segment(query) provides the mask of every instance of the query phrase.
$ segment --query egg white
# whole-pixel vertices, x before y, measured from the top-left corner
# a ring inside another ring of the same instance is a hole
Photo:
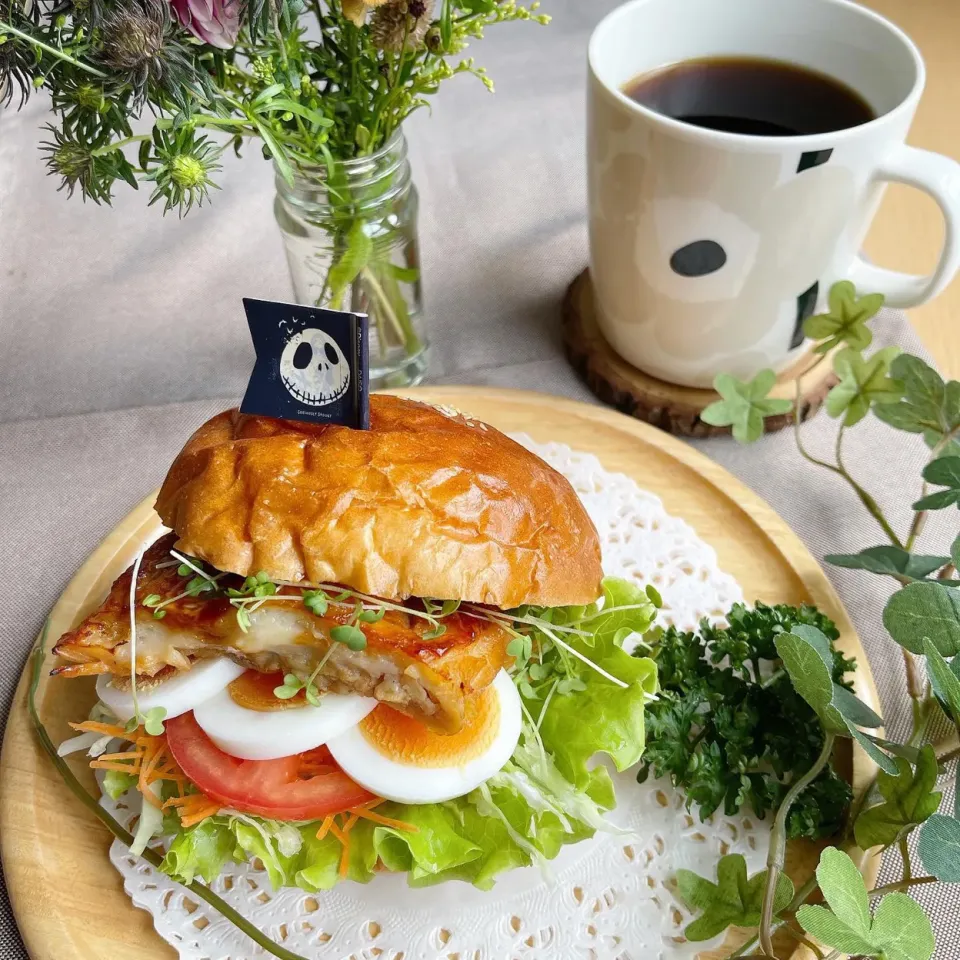
[[[209,738],[226,754],[245,760],[268,760],[286,757],[319,747],[360,722],[378,704],[375,699],[353,695],[321,694],[319,707],[310,704],[273,711],[261,711],[249,709],[235,703],[228,690],[224,689],[194,709],[194,718]]]
[[[225,658],[198,660],[188,670],[179,672],[156,686],[138,687],[138,702],[141,713],[160,707],[164,709],[166,718],[173,718],[189,711],[222,691],[232,682],[245,672],[244,668]],[[102,673],[97,680],[96,688],[98,697],[122,721],[128,721],[135,713],[133,698],[130,689],[119,689],[113,685],[112,676]]]
[[[445,767],[427,767],[387,757],[368,741],[358,726],[352,727],[337,737],[327,741],[327,746],[339,766],[356,782],[373,793],[390,800],[406,803],[424,803],[441,802],[467,794],[499,771],[511,757],[518,743],[521,730],[522,712],[519,694],[508,674],[501,669],[490,686],[499,699],[499,723],[495,739],[484,752],[464,764]]]

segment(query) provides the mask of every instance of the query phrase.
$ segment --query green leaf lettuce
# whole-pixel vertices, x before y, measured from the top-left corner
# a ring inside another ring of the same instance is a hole
[[[556,858],[562,846],[591,837],[598,829],[615,830],[603,817],[615,804],[613,783],[606,767],[592,762],[596,754],[607,754],[618,771],[638,763],[644,748],[644,706],[657,689],[656,668],[652,661],[627,654],[618,645],[625,633],[645,633],[656,611],[645,592],[633,583],[611,579],[604,581],[604,605],[525,613],[550,624],[576,624],[576,631],[562,633],[565,649],[551,646],[542,661],[562,667],[574,682],[568,692],[559,692],[559,679],[548,700],[540,691],[524,700],[526,718],[520,742],[507,766],[468,795],[444,803],[410,804],[383,802],[376,813],[414,828],[400,829],[362,819],[351,828],[348,878],[358,882],[369,882],[379,864],[387,870],[406,873],[411,887],[457,878],[488,890],[503,871]],[[230,860],[260,859],[274,887],[294,886],[313,893],[333,887],[340,878],[342,846],[331,832],[317,839],[319,823],[283,824],[253,816],[223,813],[177,833],[168,847],[163,869],[178,879],[200,876],[209,883]],[[584,657],[598,665],[606,676],[582,661]]]

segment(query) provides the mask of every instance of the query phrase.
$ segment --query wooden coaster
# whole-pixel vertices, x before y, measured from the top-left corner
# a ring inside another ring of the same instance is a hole
[[[703,409],[720,398],[714,390],[686,387],[659,380],[635,368],[617,354],[603,336],[596,321],[594,297],[589,271],[585,269],[568,288],[563,301],[563,336],[566,354],[571,364],[600,400],[620,411],[673,434],[692,437],[705,437],[731,434],[731,428],[709,425],[699,418]],[[806,373],[816,360],[808,353],[779,376],[770,396],[794,400],[796,391],[796,380],[800,381],[801,399],[799,413],[801,422],[814,415],[830,390],[838,381],[829,362],[822,363],[810,375]],[[767,431],[779,430],[793,422],[793,412],[766,419]]]

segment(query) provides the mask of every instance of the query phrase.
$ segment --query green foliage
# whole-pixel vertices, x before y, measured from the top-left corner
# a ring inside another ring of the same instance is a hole
[[[373,241],[366,231],[364,222],[358,218],[346,235],[346,250],[339,260],[330,270],[327,279],[330,288],[329,303],[332,309],[342,309],[343,296],[372,258],[373,250]]]
[[[766,417],[787,413],[792,407],[791,401],[784,399],[769,398],[769,394],[776,381],[776,374],[771,370],[763,370],[747,383],[726,374],[716,376],[714,387],[723,399],[712,403],[701,412],[700,419],[707,423],[718,426],[732,426],[734,438],[741,443],[752,443],[764,433],[764,421]]]
[[[912,506],[916,510],[934,510],[943,509],[955,505],[960,507],[960,456],[949,456],[936,459],[927,464],[923,471],[924,480],[935,485],[942,486],[946,488],[923,497]]]
[[[872,334],[866,323],[878,313],[884,302],[882,294],[868,294],[859,298],[853,284],[848,281],[839,281],[832,286],[828,295],[829,312],[809,317],[804,323],[804,335],[818,342],[814,352],[823,355],[842,343],[859,352],[869,346],[872,340]]]
[[[872,405],[895,402],[902,395],[903,385],[888,376],[892,360],[901,352],[895,347],[887,347],[876,352],[866,359],[854,349],[847,348],[837,353],[834,358],[834,369],[841,381],[827,394],[826,409],[831,417],[844,416],[844,426],[853,426],[865,417]]]
[[[873,411],[878,418],[897,429],[908,432],[924,434],[929,446],[934,447],[960,427],[960,381],[945,383],[936,370],[917,357],[909,355],[899,355],[891,365],[891,375],[903,385],[904,391],[902,399],[897,403],[877,405]]]
[[[797,633],[782,633],[776,639],[777,651],[795,689],[817,714],[827,729],[835,733],[843,731],[844,727],[842,716],[833,704],[833,686],[830,644],[823,635],[818,632],[807,636]]]
[[[676,878],[680,896],[692,910],[702,911],[700,915],[685,928],[684,935],[689,940],[695,942],[711,939],[731,926],[754,927],[759,924],[764,891],[767,875],[765,871],[756,874],[748,879],[745,857],[738,854],[727,854],[720,859],[717,868],[717,882],[713,883],[686,869],[677,870]],[[793,885],[789,878],[782,874],[778,877],[774,905],[775,913],[788,905],[794,894]]]
[[[945,882],[960,883],[960,819],[940,814],[934,814],[924,824],[919,835],[918,850],[922,863],[929,874]]]
[[[825,561],[836,566],[852,569],[859,569],[878,574],[913,580],[923,579],[941,568],[950,561],[949,557],[942,556],[914,555],[900,547],[889,545],[882,545],[865,549],[856,554],[829,554],[824,557]]]
[[[927,670],[932,689],[940,701],[946,713],[960,729],[960,657],[954,657],[951,664],[947,663],[930,640],[924,638],[923,649],[926,659]]]
[[[853,737],[881,768],[891,773],[897,772],[894,761],[858,729],[859,726],[878,727],[883,721],[868,707],[857,699],[849,690],[845,690],[831,680],[832,652],[827,638],[814,627],[802,625],[777,637],[776,646],[794,688],[813,709],[825,729],[833,733]]]
[[[111,203],[116,183],[153,183],[152,201],[183,213],[205,201],[220,169],[219,158],[226,149],[239,150],[253,137],[288,181],[298,167],[311,169],[379,151],[409,114],[427,105],[443,82],[460,74],[472,74],[492,91],[491,78],[463,52],[492,25],[513,21],[548,22],[549,18],[509,0],[448,0],[438,5],[437,20],[430,21],[432,4],[417,16],[395,3],[361,18],[359,26],[345,16],[341,3],[326,0],[303,5],[292,0],[253,0],[226,7],[224,18],[241,17],[235,44],[227,50],[200,42],[167,10],[167,3],[119,4],[89,0],[65,5],[8,5],[0,18],[0,98],[7,101],[19,90],[21,106],[34,88],[48,89],[56,121],[44,146],[48,170],[60,179],[63,188],[99,203]],[[132,122],[149,117],[151,132],[133,135]],[[400,24],[408,42],[391,35],[390,23]]]
[[[797,910],[797,919],[803,929],[823,943],[844,953],[881,958],[885,960],[929,960],[934,950],[933,932],[929,921],[918,904],[905,894],[891,893],[884,897],[871,918],[867,892],[862,875],[849,856],[833,847],[828,847],[823,851],[816,873],[818,882],[828,907],[804,905]]]
[[[937,811],[942,795],[935,791],[938,768],[936,754],[929,744],[920,750],[915,770],[904,758],[896,758],[898,775],[894,776],[881,770],[876,784],[885,802],[867,808],[859,815],[854,826],[857,844],[865,849],[875,846],[889,847]]]
[[[823,731],[814,713],[779,667],[776,639],[784,633],[814,628],[830,642],[839,636],[834,624],[812,607],[769,606],[758,602],[754,610],[738,604],[727,614],[728,628],[718,628],[704,621],[696,634],[667,629],[656,640],[652,654],[659,671],[660,690],[657,699],[647,706],[647,746],[637,779],[669,775],[704,819],[720,807],[728,816],[747,806],[759,817],[778,808],[791,782],[811,767],[823,746]],[[830,835],[838,830],[851,797],[849,785],[827,767],[800,796],[788,815],[787,830],[790,837]],[[842,682],[854,664],[833,650],[830,684]]]
[[[925,640],[929,640],[942,656],[951,657],[960,653],[960,593],[957,589],[938,582],[910,583],[893,595],[888,602],[883,612],[883,623],[893,640],[913,653],[919,654],[923,652]]]

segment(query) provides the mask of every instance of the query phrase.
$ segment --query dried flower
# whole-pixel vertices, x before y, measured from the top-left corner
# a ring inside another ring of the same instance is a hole
[[[14,82],[19,90],[19,108],[25,104],[31,91],[31,69],[32,55],[27,45],[18,43],[13,36],[0,36],[0,106],[9,105],[14,98]]]
[[[202,41],[221,49],[230,49],[235,45],[239,31],[241,7],[239,0],[169,0],[180,23],[195,36]]]
[[[364,25],[369,10],[390,2],[390,0],[342,0],[342,14],[355,25],[359,27]]]
[[[136,181],[131,167],[121,151],[112,149],[110,144],[97,148],[49,125],[45,128],[53,135],[53,140],[41,143],[41,150],[47,154],[46,161],[49,172],[61,176],[61,186],[71,197],[78,186],[84,199],[91,198],[97,205],[105,201],[108,205],[112,198],[112,185],[120,177],[136,188]]]
[[[375,46],[384,51],[399,51],[404,48],[415,49],[421,45],[432,24],[433,0],[399,0],[380,7],[375,12],[371,20],[370,29],[371,39]]]
[[[104,64],[114,70],[136,74],[149,71],[163,47],[164,37],[164,21],[159,9],[153,2],[143,6],[135,4],[118,7],[103,24],[103,41],[100,58]]]
[[[203,95],[210,78],[197,72],[195,60],[187,49],[181,46],[173,35],[175,27],[163,0],[135,0],[113,10],[103,21],[99,60],[113,71],[126,75],[127,82],[133,87],[135,102],[141,103],[148,98],[148,84],[156,84],[178,103],[186,103],[191,93]]]

